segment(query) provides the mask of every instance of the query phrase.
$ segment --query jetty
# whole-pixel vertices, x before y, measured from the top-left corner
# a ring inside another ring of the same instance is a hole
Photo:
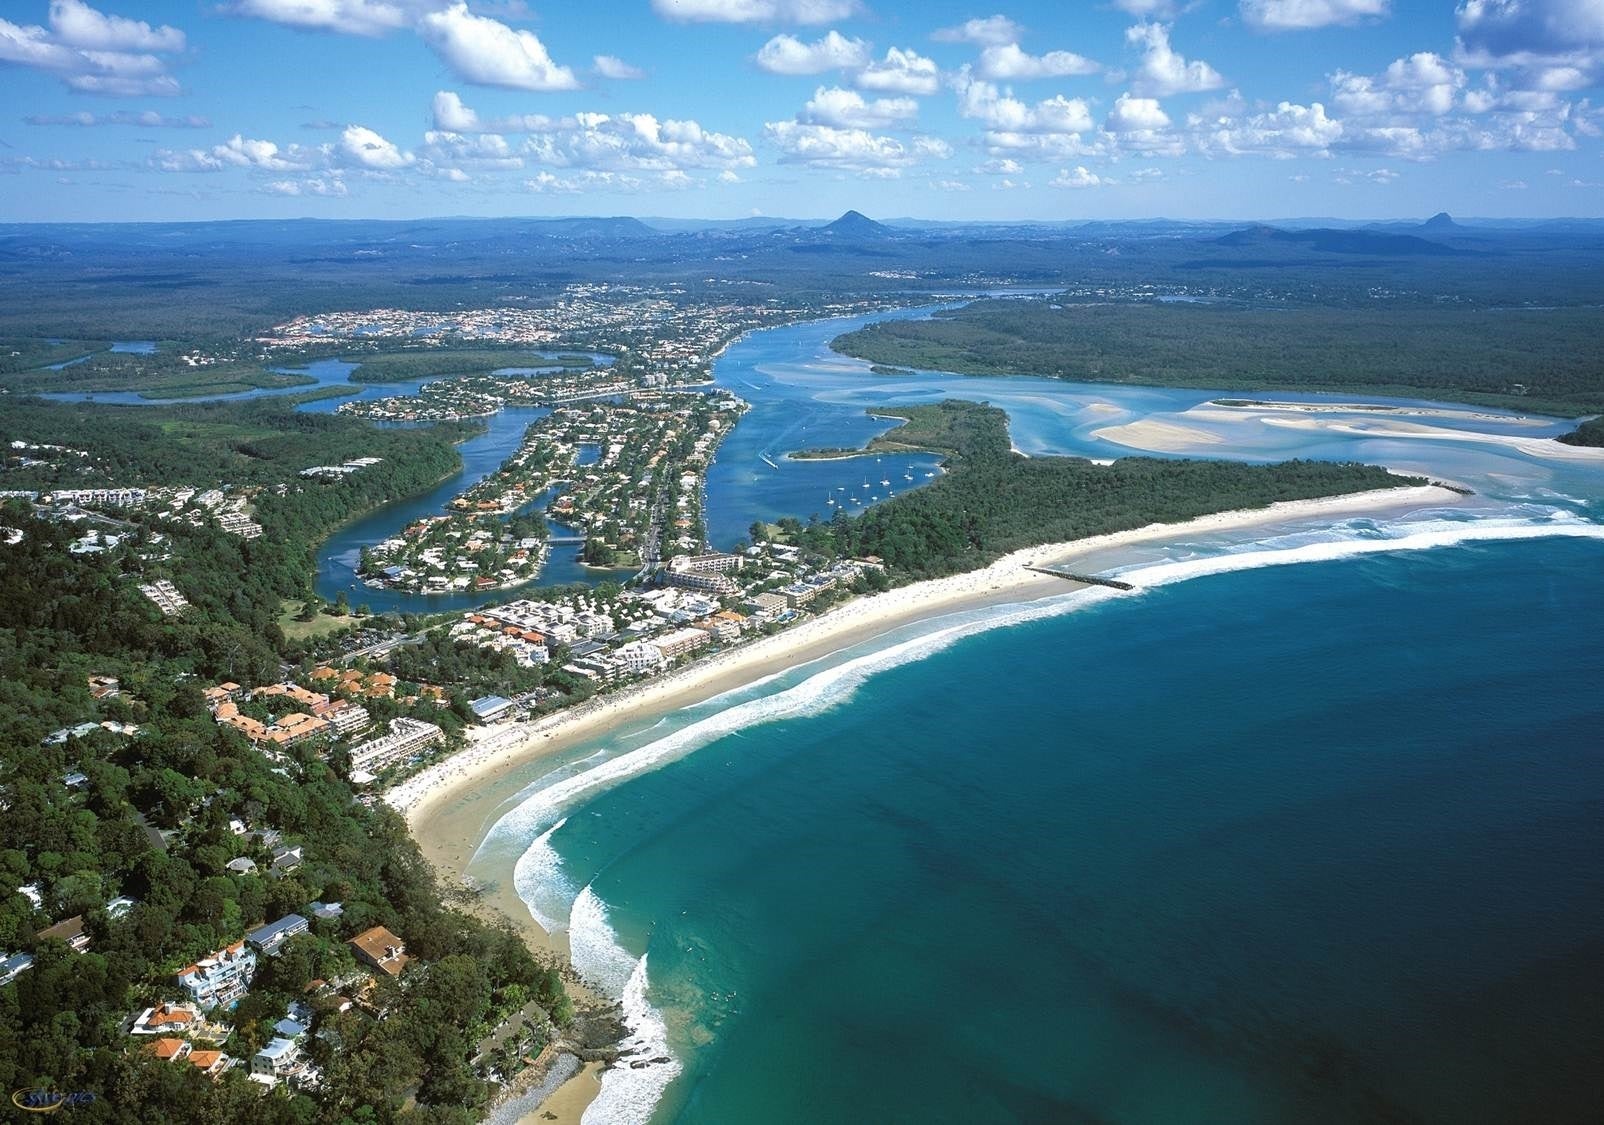
[[[1138,589],[1134,584],[1110,578],[1073,572],[1057,568],[1027,565],[1025,569],[1038,573],[1080,583],[1106,587],[1124,591],[1132,591]]]

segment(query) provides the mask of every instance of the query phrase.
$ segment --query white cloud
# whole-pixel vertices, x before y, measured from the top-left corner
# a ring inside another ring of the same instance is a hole
[[[1343,113],[1358,117],[1425,114],[1442,115],[1451,111],[1466,81],[1465,73],[1430,51],[1395,60],[1380,77],[1355,75],[1339,70],[1330,75],[1334,103]],[[1491,107],[1492,102],[1479,103],[1479,112]]]
[[[844,19],[856,13],[859,5],[853,0],[652,0],[652,7],[659,15],[672,20],[688,22],[767,23],[789,23],[805,25],[815,25]]]
[[[553,117],[541,114],[517,115],[503,118],[483,119],[476,111],[464,104],[459,94],[452,91],[438,91],[434,97],[432,105],[434,128],[438,131],[460,133],[538,133],[577,128],[577,117]]]
[[[439,5],[428,0],[235,0],[227,9],[235,14],[263,19],[291,26],[365,36],[377,36],[412,25],[422,11]]]
[[[862,129],[783,121],[765,124],[765,135],[782,153],[781,161],[889,178],[924,160],[949,158],[952,148],[940,139],[921,137],[907,143]]]
[[[1156,99],[1135,97],[1129,94],[1120,94],[1108,116],[1106,126],[1111,133],[1129,133],[1167,129],[1172,122]]]
[[[918,103],[910,97],[866,99],[858,92],[837,87],[819,87],[797,117],[803,123],[821,124],[844,128],[876,129],[911,124],[918,114]]]
[[[788,34],[777,35],[764,44],[754,59],[760,68],[772,73],[788,75],[809,75],[837,69],[855,69],[865,66],[870,60],[869,44],[861,39],[848,39],[834,29],[810,44]]]
[[[1030,104],[1014,97],[1011,91],[1001,91],[991,83],[971,78],[966,70],[960,73],[954,84],[958,94],[958,108],[961,116],[983,122],[987,129],[998,132],[1029,134],[1076,134],[1088,131],[1094,127],[1088,104],[1082,98],[1069,99],[1060,95]]]
[[[149,96],[175,96],[181,91],[178,83],[167,71],[167,62],[156,53],[182,49],[186,39],[181,31],[165,26],[153,29],[146,23],[103,14],[78,0],[57,0],[50,8],[51,27],[15,24],[0,18],[0,61],[55,73],[74,91],[120,97]]]
[[[692,169],[734,169],[754,166],[756,161],[749,143],[741,138],[709,131],[693,120],[661,120],[647,113],[609,115],[583,112],[549,130],[538,132],[529,138],[520,152],[533,162],[551,167],[621,172],[665,172]]]
[[[1604,3],[1599,0],[1464,0],[1455,10],[1459,34],[1455,50],[1455,61],[1478,68],[1517,71],[1516,84],[1527,88],[1553,90],[1579,89],[1598,83],[1604,72]]]
[[[312,196],[343,197],[349,194],[346,184],[338,178],[314,178],[301,180],[283,180],[271,181],[263,185],[262,189],[265,193],[291,197]]]
[[[982,77],[998,80],[1018,80],[1086,75],[1100,71],[1100,64],[1077,54],[1060,50],[1034,56],[1026,52],[1015,43],[987,46],[981,53],[977,68]]]
[[[926,96],[935,94],[939,87],[939,71],[935,62],[912,51],[891,47],[883,60],[871,63],[856,75],[855,82],[859,87],[872,90]]]
[[[1077,166],[1071,170],[1061,170],[1057,176],[1050,182],[1050,186],[1061,188],[1080,189],[1095,187],[1102,185],[1104,181],[1101,177],[1082,166]]]
[[[430,130],[425,133],[421,156],[430,169],[442,170],[447,176],[461,164],[483,169],[515,169],[524,167],[524,159],[516,153],[504,136],[492,133],[469,135],[448,131]]]
[[[157,149],[150,158],[149,166],[159,171],[187,173],[220,172],[230,168],[275,172],[306,170],[323,160],[324,154],[319,150],[292,144],[285,149],[270,140],[245,138],[240,134],[236,134],[226,142],[207,149],[194,148],[186,150]]]
[[[1144,48],[1143,58],[1133,77],[1133,87],[1143,94],[1159,96],[1206,91],[1222,87],[1225,79],[1206,62],[1188,60],[1174,50],[1169,42],[1169,27],[1165,23],[1143,23],[1127,28],[1126,42]]]
[[[344,155],[362,167],[377,170],[394,170],[414,164],[415,158],[412,153],[404,152],[396,145],[371,129],[360,125],[348,125],[342,134],[340,148]]]
[[[89,50],[112,51],[171,52],[182,51],[187,43],[184,32],[171,26],[151,27],[148,23],[102,13],[79,0],[52,0],[49,11],[49,21],[58,41],[71,46]]]
[[[961,25],[939,29],[930,37],[937,42],[965,42],[988,46],[1001,45],[1017,41],[1022,37],[1024,29],[1007,16],[999,14],[988,17],[970,19]]]
[[[607,55],[597,55],[592,59],[595,72],[602,77],[615,80],[637,80],[646,78],[646,71],[634,66],[615,56]]]
[[[585,170],[562,175],[542,171],[532,178],[524,181],[524,187],[529,191],[540,194],[636,194],[644,191],[665,189],[681,190],[695,186],[695,181],[682,172],[668,171],[652,176],[643,176],[617,172]]]
[[[1313,29],[1335,25],[1351,25],[1367,19],[1384,18],[1390,14],[1390,0],[1240,0],[1240,12],[1245,22],[1261,30],[1272,31]]]
[[[967,192],[972,190],[971,185],[962,181],[946,179],[932,181],[931,186],[938,190],[954,192]]]
[[[461,0],[444,10],[423,15],[418,24],[419,34],[451,68],[467,81],[483,85],[531,91],[576,90],[579,84],[571,68],[554,63],[540,39],[532,32],[512,28],[496,20],[472,14]]]
[[[1212,154],[1239,155],[1251,153],[1281,157],[1303,154],[1322,155],[1341,140],[1345,128],[1340,121],[1328,117],[1324,106],[1317,102],[1307,106],[1282,101],[1273,111],[1240,118],[1222,117],[1196,122],[1198,147]]]

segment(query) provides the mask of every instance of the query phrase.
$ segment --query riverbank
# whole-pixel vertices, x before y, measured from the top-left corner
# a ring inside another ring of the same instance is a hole
[[[1464,498],[1444,487],[1412,486],[1224,512],[1177,524],[1162,524],[1015,552],[980,570],[855,599],[780,634],[754,641],[657,679],[534,721],[472,731],[468,748],[390,790],[385,799],[403,813],[426,856],[446,880],[460,881],[484,834],[505,800],[530,779],[526,767],[626,727],[633,727],[917,622],[951,613],[1040,599],[1074,588],[1065,579],[1030,571],[1028,566],[1066,566],[1125,547],[1296,521],[1334,520],[1459,503]],[[485,888],[486,905],[515,920],[534,948],[568,957],[566,934],[545,932],[534,922],[512,884],[511,871]],[[560,1091],[565,1101],[575,1097],[575,1078]],[[597,1087],[592,1075],[583,1084],[593,1094]]]

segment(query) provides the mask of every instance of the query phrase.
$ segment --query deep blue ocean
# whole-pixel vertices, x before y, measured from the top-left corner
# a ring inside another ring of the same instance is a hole
[[[1604,541],[1538,538],[1214,574],[971,635],[873,665],[868,676],[813,669],[743,694],[745,722],[694,750],[570,807],[537,875],[583,889],[572,920],[576,959],[621,992],[644,979],[683,1073],[626,1072],[592,1120],[635,1120],[667,1085],[653,1120],[695,1122],[901,1121],[1175,1123],[1334,1122],[1597,1122],[1604,1103],[1604,589]]]

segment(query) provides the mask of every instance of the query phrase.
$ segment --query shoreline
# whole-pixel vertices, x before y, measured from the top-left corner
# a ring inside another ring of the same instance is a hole
[[[1063,592],[1065,579],[1039,575],[1026,569],[1031,564],[1059,564],[1084,555],[1167,538],[1246,528],[1290,519],[1365,514],[1395,508],[1462,502],[1464,496],[1430,483],[1310,500],[1285,501],[1263,508],[1229,510],[1180,523],[1160,524],[1016,551],[983,568],[958,575],[922,581],[874,595],[858,597],[776,635],[752,641],[645,682],[532,721],[474,729],[472,746],[389,789],[383,798],[418,830],[421,819],[457,792],[516,765],[550,755],[586,737],[605,733],[620,720],[677,710],[901,626],[946,613]]]
[[[571,748],[626,726],[634,727],[862,643],[892,630],[950,613],[1033,600],[1089,586],[1027,569],[1032,566],[1061,566],[1110,550],[1171,539],[1312,518],[1344,518],[1464,502],[1464,495],[1430,483],[1226,511],[1179,523],[1161,524],[1016,551],[983,568],[854,599],[776,635],[758,639],[622,691],[528,722],[469,729],[470,746],[386,792],[383,799],[404,816],[425,857],[445,880],[460,886],[484,833],[504,801],[530,780],[527,767],[553,760]],[[483,906],[511,920],[533,949],[568,961],[567,933],[542,930],[517,894],[509,873],[488,882],[480,896]],[[558,1119],[577,1121],[600,1088],[598,1071],[589,1065],[556,1088],[524,1121],[552,1120],[541,1115],[561,1106]],[[601,1001],[589,988],[570,986],[577,1005]]]

